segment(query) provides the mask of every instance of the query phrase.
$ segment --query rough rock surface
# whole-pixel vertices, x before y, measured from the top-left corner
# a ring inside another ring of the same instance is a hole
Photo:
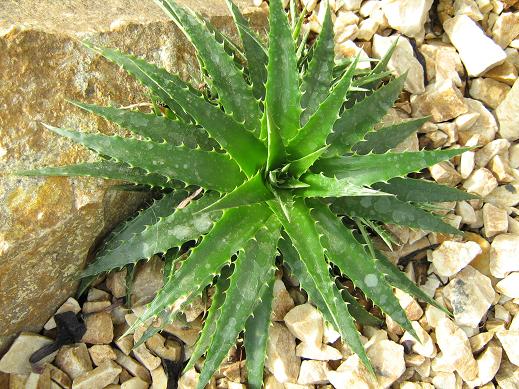
[[[45,130],[40,123],[45,122],[55,125],[108,133],[116,130],[103,121],[80,111],[65,102],[65,98],[82,100],[90,103],[124,105],[148,101],[142,87],[115,66],[88,51],[77,40],[86,38],[96,43],[132,52],[169,69],[176,67],[182,75],[188,74],[195,66],[190,45],[152,0],[139,1],[115,0],[108,2],[97,0],[76,0],[36,2],[32,0],[3,3],[0,10],[0,83],[3,89],[0,98],[0,173],[46,165],[60,165],[90,159],[93,154]],[[74,292],[76,284],[72,279],[83,266],[96,239],[130,214],[142,201],[142,195],[126,192],[107,191],[107,184],[100,179],[24,178],[0,175],[0,350],[6,346],[11,336],[22,330],[39,330],[56,308]],[[232,22],[223,0],[204,1],[182,0],[198,11],[210,16],[217,27],[228,31]],[[264,22],[264,12],[255,8],[254,20]],[[251,5],[247,0],[239,0],[238,5],[243,9]]]

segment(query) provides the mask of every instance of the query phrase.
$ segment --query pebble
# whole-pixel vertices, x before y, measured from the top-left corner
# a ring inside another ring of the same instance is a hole
[[[142,380],[142,379],[138,377],[134,377],[122,383],[121,388],[122,389],[146,389],[149,387],[148,383]]]
[[[506,353],[509,360],[513,365],[519,366],[519,330],[505,330],[501,331],[497,331],[496,335]]]
[[[485,168],[479,168],[472,173],[465,181],[462,186],[467,192],[476,194],[482,197],[484,197],[491,193],[498,185],[498,183],[492,172]]]
[[[418,341],[408,332],[406,331],[400,341],[401,344],[405,342],[412,344],[411,349],[416,353],[427,358],[433,358],[436,354],[436,348],[434,343],[431,337],[422,327],[418,322],[412,320],[411,324],[418,336]]]
[[[469,241],[470,242],[466,242],[444,241],[437,249],[432,252],[432,261],[439,275],[449,277],[456,274],[466,266],[478,255],[482,252],[481,248],[477,243]]]
[[[487,345],[489,341],[493,338],[494,334],[493,332],[483,332],[481,333],[473,336],[469,338],[470,345],[473,353],[475,354],[480,352]]]
[[[290,332],[297,338],[309,345],[312,345],[319,349],[323,340],[324,324],[322,314],[313,306],[307,303],[307,304],[298,305],[292,309],[285,315],[284,320],[285,324]]]
[[[157,292],[163,285],[163,272],[164,262],[159,257],[155,256],[148,261],[142,261],[138,263],[134,275],[131,300],[133,305],[143,305],[151,301]]]
[[[423,39],[425,21],[427,20],[428,14],[433,2],[432,0],[382,0],[381,5],[390,26],[405,35],[412,38]]]
[[[478,367],[478,372],[477,377],[473,380],[468,381],[467,384],[472,387],[485,385],[493,379],[497,372],[500,366],[502,355],[502,349],[495,342],[491,342],[483,352],[478,356],[476,360]]]
[[[269,334],[267,344],[267,353],[265,365],[268,369],[276,378],[280,383],[291,382],[296,382],[299,374],[300,364],[300,358],[295,355],[295,338],[289,330],[282,324],[275,322],[269,327]]]
[[[369,347],[367,354],[373,365],[377,378],[378,383],[380,388],[388,388],[405,372],[404,347],[390,340],[380,340]]]
[[[326,376],[335,389],[374,389],[378,388],[378,384],[374,382],[371,373],[366,368],[357,355],[356,354],[349,357],[338,367],[336,371],[328,371]]]
[[[152,389],[167,389],[168,383],[168,378],[162,366],[160,366],[150,372],[152,377]]]
[[[491,245],[490,251],[489,264],[490,271],[493,276],[497,278],[503,278],[510,272],[519,271],[519,262],[517,259],[517,254],[519,251],[519,235],[511,234],[502,234],[495,237]]]
[[[462,181],[462,177],[456,170],[449,161],[444,161],[431,166],[429,169],[432,177],[437,183],[454,187]]]
[[[472,80],[469,91],[471,97],[475,99],[479,100],[492,109],[496,109],[506,96],[510,89],[510,86],[504,83],[495,80],[491,78],[477,78]]]
[[[296,346],[296,355],[303,358],[317,360],[325,361],[332,360],[341,360],[342,356],[341,352],[331,346],[324,344],[318,348],[312,344],[308,344],[303,342]]]
[[[494,116],[480,101],[474,99],[466,98],[463,100],[468,107],[469,113],[474,113],[479,114],[479,116],[475,123],[467,130],[462,130],[458,127],[458,134],[461,145],[467,145],[467,143],[473,136],[478,136],[477,146],[482,146],[493,140],[498,130],[497,122]]]
[[[299,375],[297,383],[302,385],[319,384],[324,384],[328,382],[327,373],[329,369],[326,361],[309,360],[305,360],[301,363]]]
[[[495,42],[503,49],[507,47],[513,40],[519,36],[519,13],[515,12],[504,12],[499,15],[493,26],[492,31],[492,37]]]
[[[485,236],[489,238],[494,236],[500,234],[506,233],[508,229],[508,216],[506,210],[495,206],[489,203],[488,203],[483,206],[483,216],[484,230]]]
[[[54,362],[56,366],[66,373],[72,380],[93,369],[92,362],[87,347],[84,343],[80,343],[81,344],[63,346],[58,352]]]
[[[491,159],[499,154],[504,154],[508,150],[510,146],[510,142],[505,139],[497,139],[492,141],[487,144],[482,148],[476,152],[475,158],[475,162],[478,167],[485,167],[489,163]]]
[[[105,361],[99,366],[92,370],[88,371],[77,377],[73,381],[72,385],[72,389],[103,389],[115,380],[122,371],[121,367],[112,361]]]
[[[113,331],[113,324],[110,312],[99,312],[88,315],[85,319],[86,331],[83,336],[82,341],[89,344],[109,344],[113,339],[114,334]]]
[[[116,356],[116,362],[134,376],[138,377],[145,381],[149,383],[151,382],[151,377],[149,372],[147,369],[134,359],[127,355],[126,355],[118,350],[115,350]]]
[[[293,300],[282,281],[278,279],[276,279],[273,286],[274,294],[273,305],[271,317],[271,320],[276,321],[283,321],[285,316],[295,305]]]
[[[449,319],[444,317],[438,324],[435,330],[436,338],[437,343],[443,354],[445,362],[459,373],[462,378],[466,381],[472,380],[476,378],[478,370],[477,363],[472,354],[469,341],[466,334]]]
[[[113,297],[117,298],[121,298],[126,296],[127,289],[126,285],[127,269],[125,268],[120,271],[108,273],[106,280],[106,286],[110,291]]]
[[[479,323],[494,300],[495,294],[490,278],[482,274],[471,266],[467,266],[455,276],[443,290],[443,294],[453,308],[453,312],[456,324],[460,326],[466,326],[472,328],[477,328]]]
[[[398,76],[408,72],[406,80],[404,84],[404,89],[413,94],[420,94],[425,91],[424,82],[424,71],[422,66],[414,55],[413,47],[407,38],[403,37],[399,37],[397,45],[391,58],[388,63],[388,69]],[[372,50],[374,58],[383,58],[384,56],[398,38],[396,36],[390,37],[384,37],[378,34],[373,37]]]
[[[496,285],[496,290],[500,293],[511,298],[519,298],[519,272],[513,272],[500,281]]]
[[[427,85],[423,94],[411,96],[411,104],[413,117],[419,117],[431,115],[434,122],[442,122],[453,119],[467,112],[468,108],[463,96],[452,80],[440,80],[442,81]]]
[[[451,373],[443,372],[437,372],[432,379],[432,382],[436,389],[437,388],[455,388],[456,384],[456,377],[454,373],[450,372]]]
[[[22,332],[16,339],[7,352],[0,360],[0,372],[16,374],[29,374],[32,370],[29,359],[32,354],[40,348],[52,343],[52,340],[43,336],[26,332]],[[40,363],[41,364],[53,361],[55,354],[52,354],[48,357],[44,358]]]
[[[461,59],[467,70],[469,76],[476,77],[496,66],[504,62],[506,58],[506,53],[491,39],[485,35],[476,22],[466,15],[459,15],[447,20],[443,24],[444,29],[452,43],[458,51]],[[485,56],[480,54],[485,52]]]
[[[195,368],[192,368],[186,372],[182,375],[178,382],[178,389],[192,389],[196,388],[199,378],[199,373],[196,372]]]
[[[516,81],[511,89],[506,96],[496,108],[495,113],[499,123],[499,133],[502,138],[512,141],[519,139],[519,126],[516,125],[519,121],[519,81]]]
[[[99,366],[102,363],[107,360],[116,360],[116,354],[112,347],[108,345],[94,345],[88,349],[89,354],[92,361],[95,366]]]

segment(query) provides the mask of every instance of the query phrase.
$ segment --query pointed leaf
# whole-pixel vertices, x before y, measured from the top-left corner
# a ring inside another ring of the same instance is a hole
[[[340,293],[343,299],[348,305],[348,310],[355,320],[355,321],[361,325],[365,325],[377,327],[384,323],[382,320],[368,312],[346,289],[342,289]]]
[[[222,45],[218,43],[214,36],[206,26],[204,21],[198,18],[193,12],[185,9],[172,0],[155,0],[169,15],[173,14],[172,18],[192,43],[210,77],[211,81],[218,93],[219,98],[226,111],[234,117],[237,122],[243,123],[246,128],[259,134],[259,127],[260,111],[258,103],[253,96],[251,88],[246,82],[241,71],[235,65],[231,56],[226,53]]]
[[[402,178],[394,178],[385,183],[377,183],[373,185],[373,188],[389,193],[395,194],[399,200],[411,202],[442,202],[459,201],[477,199],[478,197],[472,194],[445,185],[441,185],[434,182],[422,179]]]
[[[402,122],[384,127],[372,132],[367,133],[365,140],[355,144],[352,148],[353,151],[359,154],[367,154],[371,152],[378,154],[382,154],[397,146],[410,136],[414,132],[418,130],[423,124],[429,120],[427,116],[423,118],[406,120]]]
[[[132,167],[124,163],[107,160],[97,162],[85,163],[55,167],[48,167],[30,170],[14,172],[16,175],[27,176],[82,176],[95,177],[107,179],[124,180],[129,182],[163,188],[168,187],[179,187],[183,185],[177,181],[170,180],[164,176],[158,174],[150,173],[143,169]]]
[[[449,315],[451,315],[447,309],[431,298],[420,288],[412,281],[397,267],[387,258],[383,254],[376,250],[377,258],[376,264],[379,271],[384,273],[387,280],[391,285],[405,292],[412,296],[428,303],[443,311]]]
[[[301,286],[307,293],[312,301],[323,314],[326,321],[333,323],[333,320],[325,305],[310,278],[296,250],[288,237],[285,234],[279,244],[279,248],[285,264],[287,264],[292,274],[299,281]],[[346,302],[348,311],[351,315],[359,324],[376,326],[380,325],[382,321],[369,313],[345,290],[340,290],[334,289],[334,294],[337,298],[339,306],[341,299]]]
[[[218,143],[213,139],[211,139],[205,131],[190,124],[183,123],[178,120],[173,120],[162,116],[112,107],[104,107],[92,104],[88,104],[74,101],[69,101],[73,104],[80,108],[104,118],[118,125],[131,131],[136,134],[141,135],[159,143],[165,141],[175,146],[184,145],[193,149],[199,147],[204,150],[211,150],[219,147]]]
[[[189,85],[181,80],[178,76],[173,75],[164,70],[141,59],[112,49],[88,46],[109,60],[118,64],[135,77],[164,101],[169,107],[174,104],[178,104],[195,119],[197,123],[201,125],[236,161],[247,175],[252,176],[264,163],[266,155],[266,150],[263,144],[251,133],[245,130],[243,126],[221,110],[218,106],[213,105],[197,94],[193,93]]]
[[[58,134],[69,138],[101,154],[106,155],[134,166],[144,169],[149,172],[157,173],[172,179],[177,179],[186,183],[220,191],[230,191],[243,182],[244,177],[239,168],[227,155],[219,153],[188,149],[184,147],[174,146],[164,143],[159,143],[115,136],[110,136],[72,131],[45,125],[50,130]]]
[[[252,316],[248,318],[245,328],[244,341],[244,345],[247,357],[246,361],[247,373],[247,383],[249,388],[254,389],[261,389],[263,379],[265,358],[267,349],[268,331],[270,324],[270,319],[272,310],[273,294],[273,288],[275,277],[272,276],[268,283]]]
[[[256,99],[263,99],[265,95],[265,85],[267,78],[267,64],[268,60],[266,48],[264,47],[259,38],[250,27],[248,22],[243,16],[237,6],[230,0],[226,0],[226,3],[233,16],[238,32],[242,41],[244,53],[247,60],[247,65],[252,85],[253,92]]]
[[[206,209],[203,210],[203,212],[219,210],[253,204],[261,202],[264,202],[273,198],[273,194],[266,186],[263,180],[262,173],[258,172],[255,176],[241,185],[231,192],[227,193],[224,197],[212,204]]]
[[[287,165],[286,169],[293,177],[299,178],[303,174],[308,171],[311,166],[317,161],[326,150],[328,146],[325,146],[320,149],[299,159],[292,161]]]
[[[290,222],[285,216],[278,203],[270,202],[270,206],[282,223],[285,230],[297,251],[316,290],[330,315],[331,322],[340,332],[343,338],[368,368],[372,368],[361,342],[359,335],[354,325],[353,320],[347,309],[347,304],[342,299],[330,277],[324,255],[323,249],[320,243],[320,237],[315,225],[315,221],[311,218],[309,210],[302,199],[295,199],[294,204],[287,204],[286,208],[290,217]]]
[[[142,233],[150,226],[154,225],[159,222],[161,218],[165,218],[171,215],[178,205],[188,196],[188,192],[184,190],[178,190],[173,192],[165,194],[161,199],[155,201],[147,208],[140,212],[134,217],[125,222],[120,224],[107,238],[96,254],[96,258],[106,255],[120,246],[125,244],[135,236]]]
[[[358,55],[355,60],[350,66],[322,103],[320,103],[317,109],[304,126],[290,142],[287,148],[290,155],[296,158],[301,158],[316,151],[326,145],[326,140],[332,131],[341,109],[346,99],[346,95],[350,87],[353,76],[360,56]]]
[[[213,296],[210,308],[209,308],[207,316],[204,321],[204,325],[199,338],[196,343],[192,354],[184,370],[185,373],[192,368],[207,351],[211,344],[211,340],[214,334],[217,322],[221,312],[220,309],[226,298],[226,292],[230,284],[231,269],[227,273],[224,268],[221,275],[219,276],[215,286],[215,293]]]
[[[269,283],[276,269],[274,265],[278,240],[280,236],[280,223],[273,214],[263,228],[259,229],[254,238],[247,243],[235,262],[235,269],[230,279],[230,286],[226,294],[226,298],[222,306],[211,344],[208,350],[198,383],[198,388],[203,389],[218,368],[230,349],[235,343],[238,336],[245,326],[247,319],[251,316],[261,297],[269,287]]]
[[[324,19],[321,31],[315,45],[314,53],[307,70],[303,76],[301,88],[302,95],[301,98],[301,105],[303,109],[301,117],[301,125],[305,125],[310,117],[318,108],[320,103],[328,96],[332,81],[333,76],[334,56],[335,58],[334,47],[334,35],[330,9],[327,3],[323,3],[326,7]]]
[[[213,275],[218,273],[223,266],[228,263],[233,255],[244,247],[245,243],[253,237],[260,227],[264,225],[271,213],[266,205],[254,205],[247,207],[233,208],[224,211],[224,215],[204,237],[199,245],[194,248],[189,256],[175,273],[169,282],[163,286],[155,298],[149,305],[146,311],[129,331],[133,330],[138,326],[167,307],[171,307],[173,313],[177,311],[185,301],[194,295],[200,293],[203,288],[211,282]]]
[[[267,127],[267,144],[268,146],[266,171],[274,170],[279,167],[282,162],[286,159],[285,148],[281,137],[281,133],[280,129],[274,121],[271,113],[266,102],[265,105],[265,112]]]
[[[281,0],[273,0],[270,2],[269,33],[268,74],[266,88],[266,103],[272,115],[272,120],[277,125],[281,132],[281,136],[285,145],[288,143],[288,140],[295,136],[299,127],[301,109],[299,85],[299,75],[297,67],[297,62],[294,44],[288,22],[286,13],[284,12]]]
[[[374,92],[342,113],[341,117],[335,122],[334,128],[334,132],[328,136],[327,143],[331,145],[327,154],[333,155],[342,154],[350,150],[357,143],[362,140],[375,124],[379,123],[383,117],[393,105],[402,90],[406,75],[404,74]]]
[[[364,197],[346,197],[335,199],[333,202],[332,210],[336,213],[344,214],[353,217],[358,217],[380,221],[386,223],[401,225],[428,231],[435,231],[450,234],[460,234],[460,231],[448,224],[443,222],[441,218],[416,207],[411,204],[401,201],[394,197],[388,196],[366,196]]]
[[[157,218],[158,222],[151,224],[156,219],[150,219],[150,224],[145,224],[145,228],[138,231],[126,240],[121,242],[114,249],[103,252],[97,257],[95,262],[88,266],[82,276],[90,276],[116,269],[149,257],[157,253],[164,253],[173,247],[177,247],[190,240],[196,239],[209,231],[214,221],[222,215],[220,211],[196,214],[200,210],[214,202],[218,196],[214,193],[206,193],[202,198],[181,209],[171,210],[170,215]],[[154,215],[151,209],[149,215],[147,212],[146,220]]]
[[[392,178],[407,175],[408,173],[420,171],[422,169],[461,154],[467,150],[467,148],[461,148],[457,149],[452,149],[428,151],[410,152],[378,154],[356,155],[322,159],[314,165],[314,169],[330,177],[336,177],[340,179],[346,179],[353,184],[360,185],[370,185],[377,182],[387,181]]]
[[[305,197],[330,197],[353,196],[389,196],[390,194],[374,190],[360,186],[354,183],[351,183],[349,179],[339,179],[327,177],[321,174],[306,174],[301,178],[304,183],[309,184],[309,187],[298,190],[298,195]]]
[[[385,279],[384,274],[379,271],[376,265],[377,258],[373,258],[365,251],[363,246],[356,240],[351,230],[346,227],[326,206],[318,201],[312,201],[308,203],[312,208],[312,215],[317,222],[317,228],[322,236],[321,241],[325,249],[328,259],[332,262],[347,276],[351,279],[355,286],[360,288],[364,293],[370,299],[403,328],[412,334],[416,333],[413,328],[398,300],[393,293],[392,289]]]

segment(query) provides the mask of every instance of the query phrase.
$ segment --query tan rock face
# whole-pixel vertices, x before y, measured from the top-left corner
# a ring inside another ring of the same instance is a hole
[[[0,99],[0,171],[6,172],[46,165],[58,165],[81,161],[93,157],[89,152],[43,129],[40,122],[81,129],[108,132],[116,130],[103,121],[73,108],[65,102],[65,98],[81,100],[91,103],[125,105],[148,100],[142,87],[115,66],[89,52],[78,43],[78,38],[87,38],[94,42],[132,52],[169,69],[176,68],[184,77],[193,71],[195,64],[191,49],[182,35],[151,0],[136,2],[127,0],[103,1],[68,0],[57,2],[38,3],[37,11],[32,0],[25,0],[15,3],[3,4],[0,8],[2,27],[0,34],[0,81],[3,90]],[[76,288],[73,276],[84,267],[87,256],[98,236],[106,233],[113,225],[133,212],[143,199],[142,194],[108,191],[106,183],[93,179],[46,178],[24,178],[0,176],[0,185],[0,349],[19,330],[39,330],[55,310]],[[196,10],[210,16],[217,27],[228,32],[232,21],[222,0],[204,2],[183,0]],[[254,10],[253,19],[257,26],[265,20],[262,10]],[[242,9],[251,4],[245,0],[239,0],[238,4]]]

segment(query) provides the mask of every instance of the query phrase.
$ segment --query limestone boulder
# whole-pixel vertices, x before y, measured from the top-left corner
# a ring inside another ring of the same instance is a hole
[[[75,291],[77,274],[84,266],[99,239],[121,220],[130,215],[144,201],[144,194],[107,190],[108,184],[102,180],[69,178],[22,178],[9,175],[13,171],[49,165],[60,165],[93,159],[94,155],[82,148],[43,129],[42,122],[57,126],[109,133],[121,131],[102,120],[78,110],[66,102],[65,98],[99,104],[122,106],[149,101],[144,89],[116,66],[90,52],[79,41],[85,38],[94,43],[131,52],[170,70],[175,70],[185,77],[196,72],[197,67],[191,47],[181,33],[152,0],[135,1],[127,0],[78,0],[48,1],[21,0],[2,4],[0,8],[0,83],[3,89],[0,98],[0,353],[15,334],[23,330],[38,331],[56,309]],[[232,20],[223,0],[203,1],[179,0],[209,17],[217,28],[233,34]],[[244,9],[251,5],[248,0],[238,0],[237,4],[250,16],[256,28],[265,24],[265,14],[259,9]]]

